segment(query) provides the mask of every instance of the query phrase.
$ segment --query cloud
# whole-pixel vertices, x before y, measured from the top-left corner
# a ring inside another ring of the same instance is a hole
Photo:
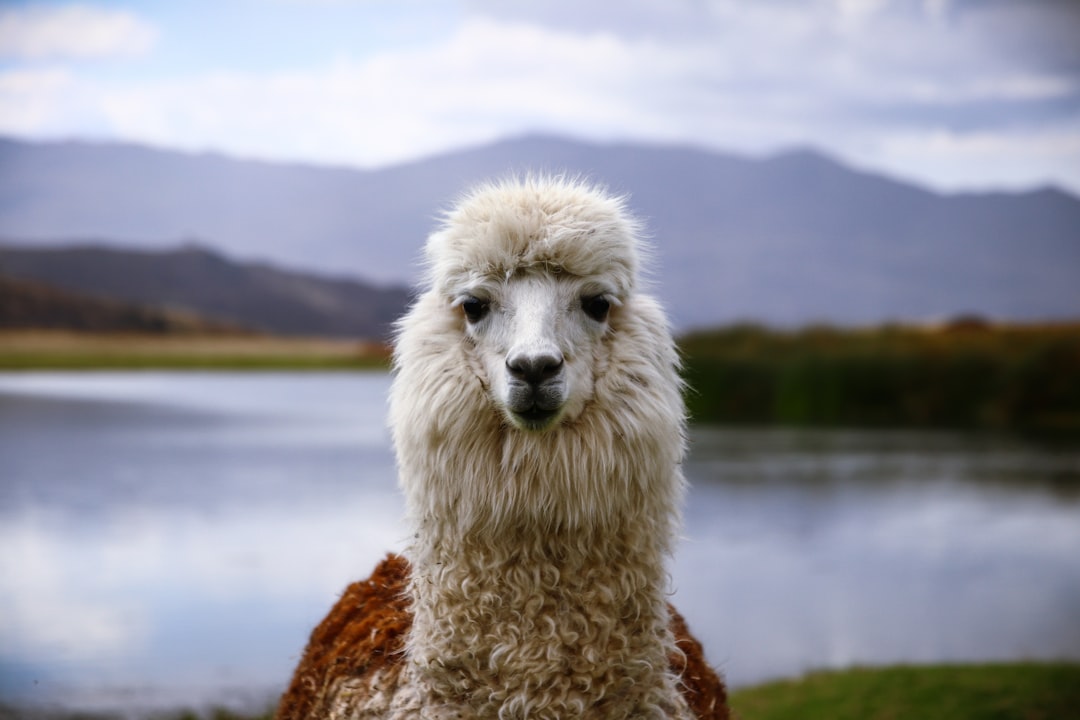
[[[89,59],[143,54],[152,48],[157,38],[157,30],[145,21],[127,12],[77,5],[55,7],[34,6],[9,8],[0,12],[0,57],[34,61],[60,59]]]
[[[49,130],[55,121],[65,115],[62,110],[66,95],[73,87],[73,81],[69,72],[62,68],[52,68],[16,70],[0,74],[0,132],[19,134],[34,134]]]
[[[164,81],[121,84],[80,80],[77,98],[70,87],[17,85],[39,107],[69,99],[68,116],[104,127],[117,137],[192,149],[218,148],[253,156],[370,165],[384,164],[533,129],[553,129],[597,136],[620,131],[626,126],[655,129],[663,125],[669,108],[641,101],[672,77],[687,72],[687,58],[650,42],[629,43],[610,34],[573,35],[520,24],[514,26],[477,18],[463,23],[454,34],[431,46],[378,54],[360,61],[344,56],[323,67],[267,73],[222,71]],[[19,102],[15,88],[1,102],[13,109]]]
[[[1037,132],[1011,132],[1007,131],[959,133],[942,129],[884,135],[876,139],[873,154],[878,165],[901,177],[932,176],[937,187],[954,190],[966,189],[1027,188],[1035,186],[1056,185],[1070,188],[1076,194],[1080,189],[1080,134],[1074,126],[1043,129]],[[862,163],[856,155],[848,160],[857,165]]]
[[[1060,171],[1042,150],[1052,135],[1054,145],[1071,147],[1080,133],[1080,54],[1064,41],[1043,48],[1039,36],[1061,39],[1080,26],[1080,14],[1061,1],[977,3],[951,1],[823,0],[815,3],[630,0],[614,15],[607,4],[559,0],[542,3],[496,3],[474,0],[463,17],[441,34],[392,50],[375,50],[359,57],[348,51],[284,71],[222,69],[123,82],[82,73],[0,74],[0,131],[37,135],[98,135],[194,150],[213,149],[258,158],[379,166],[532,131],[560,133],[587,139],[677,142],[755,153],[798,145],[815,145],[866,167],[884,169],[947,187],[963,178],[993,177],[1007,184],[1055,179],[1080,187],[1079,171]],[[904,160],[896,148],[936,160],[924,169]],[[1030,138],[1032,162],[1021,162],[1025,138]],[[941,179],[950,158],[960,165]],[[972,137],[984,151],[969,152]]]

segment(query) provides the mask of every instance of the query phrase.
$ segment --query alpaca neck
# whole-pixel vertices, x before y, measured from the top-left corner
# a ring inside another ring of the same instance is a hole
[[[478,717],[680,718],[685,711],[668,668],[673,646],[665,597],[666,537],[643,537],[628,525],[621,529],[538,532],[521,529],[490,535],[425,528],[413,549],[412,593],[414,624],[409,646],[410,664],[434,705],[461,703]]]

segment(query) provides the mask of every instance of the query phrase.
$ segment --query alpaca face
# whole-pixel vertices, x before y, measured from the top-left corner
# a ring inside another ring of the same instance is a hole
[[[593,396],[595,359],[603,352],[604,340],[609,331],[609,316],[617,301],[613,290],[594,280],[588,281],[562,273],[560,269],[530,269],[500,281],[482,282],[470,287],[456,298],[454,304],[461,313],[469,351],[474,357],[492,401],[511,424],[525,431],[544,431],[577,417]]]
[[[584,183],[558,178],[537,178],[481,186],[461,199],[426,243],[427,287],[398,326],[390,404],[390,424],[410,516],[428,532],[499,533],[512,526],[537,530],[612,528],[652,507],[661,524],[673,518],[681,482],[684,418],[677,355],[661,307],[648,295],[637,291],[641,228],[619,199]]]

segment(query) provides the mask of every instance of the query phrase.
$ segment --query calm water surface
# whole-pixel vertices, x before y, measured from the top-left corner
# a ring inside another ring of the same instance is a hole
[[[310,631],[348,582],[363,577],[386,551],[404,547],[402,512],[384,418],[388,377],[378,374],[118,374],[0,374],[0,702],[60,704],[91,709],[266,704],[285,684]],[[684,539],[671,568],[676,600],[715,663],[734,685],[850,664],[1027,658],[1080,658],[1080,450],[1048,448],[1003,437],[962,434],[756,431],[698,428],[693,435]]]

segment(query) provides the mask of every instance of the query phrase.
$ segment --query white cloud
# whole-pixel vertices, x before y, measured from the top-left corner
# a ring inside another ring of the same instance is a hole
[[[147,52],[156,43],[157,30],[144,20],[126,12],[79,5],[69,5],[58,7],[34,7],[9,8],[0,12],[0,57],[14,58],[22,60],[82,59],[137,55]]]
[[[996,132],[959,133],[942,129],[914,132],[881,134],[874,142],[874,147],[861,158],[848,156],[853,163],[866,165],[869,158],[872,166],[902,177],[923,177],[939,189],[954,191],[967,189],[1022,188],[1054,184],[1072,189],[1074,193],[1080,191],[1080,130],[1074,126],[1022,133]]]
[[[958,105],[975,102],[1016,102],[1050,100],[1069,97],[1080,91],[1080,86],[1070,78],[1059,76],[1014,74],[972,78],[958,83],[940,83],[931,78],[912,80],[892,89],[892,93],[875,93],[880,98],[892,97],[894,101],[912,101],[943,105]]]
[[[661,126],[669,108],[646,100],[674,76],[687,72],[687,58],[648,42],[628,43],[608,34],[573,35],[527,26],[476,20],[465,23],[444,42],[428,48],[384,53],[360,62],[344,57],[326,67],[267,74],[223,72],[139,85],[85,84],[85,106],[72,111],[85,117],[96,113],[114,136],[193,149],[212,147],[247,155],[368,165],[383,164],[540,127],[596,135],[637,127]],[[29,94],[41,103],[58,92],[44,86]]]
[[[1050,176],[1061,178],[1058,164],[1042,149],[1051,124],[1057,144],[1073,142],[1080,130],[1053,107],[1080,103],[1080,79],[1059,62],[1034,62],[1028,41],[1038,24],[1031,11],[1005,4],[1002,10],[938,1],[825,0],[815,3],[678,3],[632,0],[619,18],[588,3],[573,17],[559,11],[568,3],[556,0],[547,4],[482,7],[435,42],[357,58],[340,52],[336,60],[270,72],[228,70],[124,82],[71,71],[19,71],[0,76],[0,131],[36,136],[95,135],[196,150],[211,149],[260,158],[380,166],[529,131],[546,131],[599,140],[624,139],[688,143],[755,153],[793,145],[815,145],[870,167],[881,167],[945,187],[964,177],[993,178],[1007,185],[1031,180],[1040,161]],[[1008,137],[978,153],[962,150],[964,138],[994,138],[1003,133]],[[898,146],[929,164],[903,161]],[[1020,163],[1025,143],[1031,144],[1031,161]],[[942,144],[942,133],[960,142]]]
[[[73,80],[67,69],[55,68],[16,70],[0,74],[0,132],[16,134],[36,134],[51,128],[56,121],[64,116],[63,110],[66,94],[73,89]]]

